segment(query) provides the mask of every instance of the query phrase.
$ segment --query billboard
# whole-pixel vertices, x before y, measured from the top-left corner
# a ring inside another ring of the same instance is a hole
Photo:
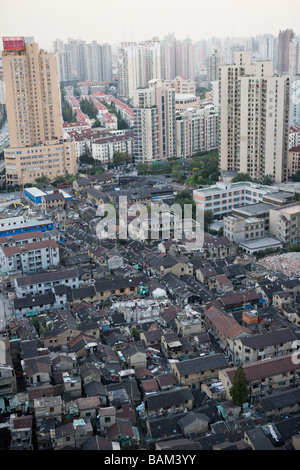
[[[24,50],[24,37],[4,37],[2,38],[3,42],[3,50],[6,51],[11,51]]]

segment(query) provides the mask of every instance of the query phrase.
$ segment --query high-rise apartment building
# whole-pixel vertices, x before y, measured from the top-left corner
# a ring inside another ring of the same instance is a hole
[[[294,32],[290,29],[286,29],[288,30],[281,31],[279,32],[278,39],[278,62],[277,71],[280,75],[281,74],[289,73],[289,65],[290,45],[291,42],[294,37]]]
[[[208,84],[210,84],[218,80],[219,72],[219,66],[224,63],[223,62],[223,58],[217,49],[212,54],[208,56],[206,60],[207,76],[207,80]]]
[[[254,178],[260,181],[267,175],[272,175],[275,182],[285,181],[287,177],[287,161],[289,124],[290,79],[288,75],[278,76],[273,74],[273,63],[269,61],[251,62],[251,53],[247,51],[235,52],[233,65],[220,65],[219,84],[220,121],[219,131],[220,135],[219,146],[220,169],[248,173]]]
[[[52,179],[67,172],[71,174],[76,173],[75,143],[71,140],[67,141],[63,139],[61,103],[57,59],[56,54],[50,54],[43,50],[39,50],[38,44],[31,38],[18,37],[14,38],[4,37],[3,42],[3,52],[2,56],[4,81],[6,88],[6,104],[10,145],[5,152],[5,161],[7,184],[22,184],[34,182],[36,178],[45,175]]]
[[[161,79],[161,54],[160,43],[157,41],[146,41],[148,42],[134,43],[126,43],[122,44],[121,57],[119,63],[119,95],[131,99],[133,98],[133,93],[137,88],[146,88],[150,79]]]
[[[60,81],[66,82],[75,81],[83,82],[87,80],[90,81],[105,81],[112,82],[112,52],[110,44],[100,44],[95,41],[93,41],[89,44],[81,40],[68,39],[66,44],[62,41],[58,39],[53,42],[53,49],[58,55]]]
[[[208,151],[218,147],[218,129],[219,123],[218,108],[211,106],[207,106],[201,109],[192,108],[185,111],[178,117],[176,119],[176,158],[188,158],[192,156],[197,152]]]
[[[134,128],[134,154],[136,162],[151,163],[165,160],[169,157],[175,156],[175,89],[170,87],[163,81],[154,79],[149,81],[149,87],[144,89],[138,89],[133,92]]]

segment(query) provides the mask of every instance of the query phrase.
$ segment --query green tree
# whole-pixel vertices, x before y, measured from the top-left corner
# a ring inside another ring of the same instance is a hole
[[[210,210],[205,210],[204,213],[204,231],[207,232],[209,231],[209,228],[211,224],[212,224],[214,220],[214,216],[212,211]]]
[[[117,164],[121,164],[122,163],[131,161],[132,159],[131,155],[127,154],[129,153],[123,152],[118,151],[113,154],[113,163]]]
[[[104,168],[100,166],[96,165],[98,166],[93,166],[89,172],[90,175],[103,174],[104,172]]]
[[[136,166],[136,170],[138,173],[138,175],[144,175],[148,174],[148,165],[144,163],[138,163]]]
[[[83,113],[84,113],[90,117],[90,119],[96,119],[97,117],[98,111],[93,102],[86,98],[80,101],[80,107]]]
[[[249,394],[245,372],[241,364],[239,364],[234,375],[233,382],[233,384],[229,391],[230,394],[232,398],[232,400],[236,405],[241,407],[241,411],[242,411],[242,407],[243,405],[246,401]]]
[[[94,122],[91,127],[92,128],[96,128],[101,127],[101,123],[97,117],[96,117]]]
[[[294,196],[295,200],[296,201],[300,201],[300,193],[299,192],[295,192]]]
[[[300,180],[300,171],[298,171],[293,175],[292,174],[291,179],[296,182],[299,182]]]
[[[75,113],[73,112],[72,108],[69,103],[65,103],[62,107],[62,114],[64,122],[70,122],[68,123],[75,122],[76,122],[77,118]]]
[[[35,183],[36,187],[40,189],[42,188],[51,182],[51,180],[45,175],[42,176],[35,179]]]
[[[93,157],[87,153],[85,153],[79,157],[80,163],[83,164],[81,163],[92,165],[94,165],[95,161]]]
[[[252,180],[251,176],[247,173],[239,172],[241,173],[237,173],[232,179],[231,182],[242,182],[247,181],[252,182]]]
[[[274,183],[274,179],[273,175],[269,174],[267,176],[266,174],[262,180],[262,184],[268,186],[272,186]]]
[[[135,341],[139,341],[140,339],[140,330],[138,328],[134,327],[131,330],[131,334],[134,338]]]

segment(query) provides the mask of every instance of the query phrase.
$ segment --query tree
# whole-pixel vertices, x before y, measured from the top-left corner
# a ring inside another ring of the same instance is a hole
[[[132,157],[128,153],[124,152],[123,152],[118,151],[113,154],[113,163],[117,164],[121,164],[122,163],[131,161]]]
[[[299,182],[300,180],[300,171],[297,171],[296,173],[291,176],[292,180],[295,182]]]
[[[237,173],[232,179],[231,182],[240,182],[247,181],[252,182],[252,178],[251,177],[248,173],[244,173],[240,172],[241,173]]]
[[[214,220],[214,216],[212,211],[210,210],[205,210],[204,213],[204,231],[207,232],[209,231],[209,228],[211,224],[212,224]]]
[[[92,128],[96,128],[101,127],[101,123],[99,119],[96,117],[94,122],[91,127]]]
[[[80,162],[81,164],[84,163],[82,164],[94,165],[95,161],[93,157],[87,153],[85,153],[79,157]]]
[[[36,177],[35,183],[37,188],[41,189],[43,187],[51,182],[51,180],[45,175],[42,176],[37,178]]]
[[[247,400],[249,393],[247,385],[246,375],[243,368],[241,364],[239,364],[234,375],[233,384],[229,391],[230,394],[232,398],[232,400],[236,405],[241,407],[241,411],[242,411],[242,407],[246,400]]]
[[[65,103],[62,107],[62,114],[64,122],[70,122],[68,123],[75,122],[76,122],[77,118],[75,113],[73,112],[72,108],[69,103]]]
[[[80,107],[83,113],[87,114],[88,115],[90,119],[96,119],[97,117],[98,111],[93,102],[88,99],[84,99],[80,101]]]
[[[104,172],[104,168],[100,166],[97,165],[92,168],[91,169],[89,172],[90,175],[103,174]]]
[[[138,173],[138,175],[143,175],[148,174],[148,168],[147,164],[143,163],[139,163],[136,165],[136,169]]]
[[[272,186],[274,183],[274,179],[273,175],[269,174],[267,176],[266,174],[262,180],[262,184],[268,186]]]

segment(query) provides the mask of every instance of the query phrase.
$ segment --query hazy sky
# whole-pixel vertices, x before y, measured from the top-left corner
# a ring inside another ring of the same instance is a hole
[[[132,41],[147,40],[156,35],[161,39],[169,33],[174,33],[177,40],[189,37],[194,41],[216,37],[245,37],[268,33],[277,35],[280,29],[292,28],[296,34],[300,34],[300,0],[158,0],[4,0],[0,0],[0,28],[1,36],[33,36],[40,46],[48,50],[52,49],[52,42],[57,38],[67,41],[69,37],[102,43],[118,44],[122,41]]]

